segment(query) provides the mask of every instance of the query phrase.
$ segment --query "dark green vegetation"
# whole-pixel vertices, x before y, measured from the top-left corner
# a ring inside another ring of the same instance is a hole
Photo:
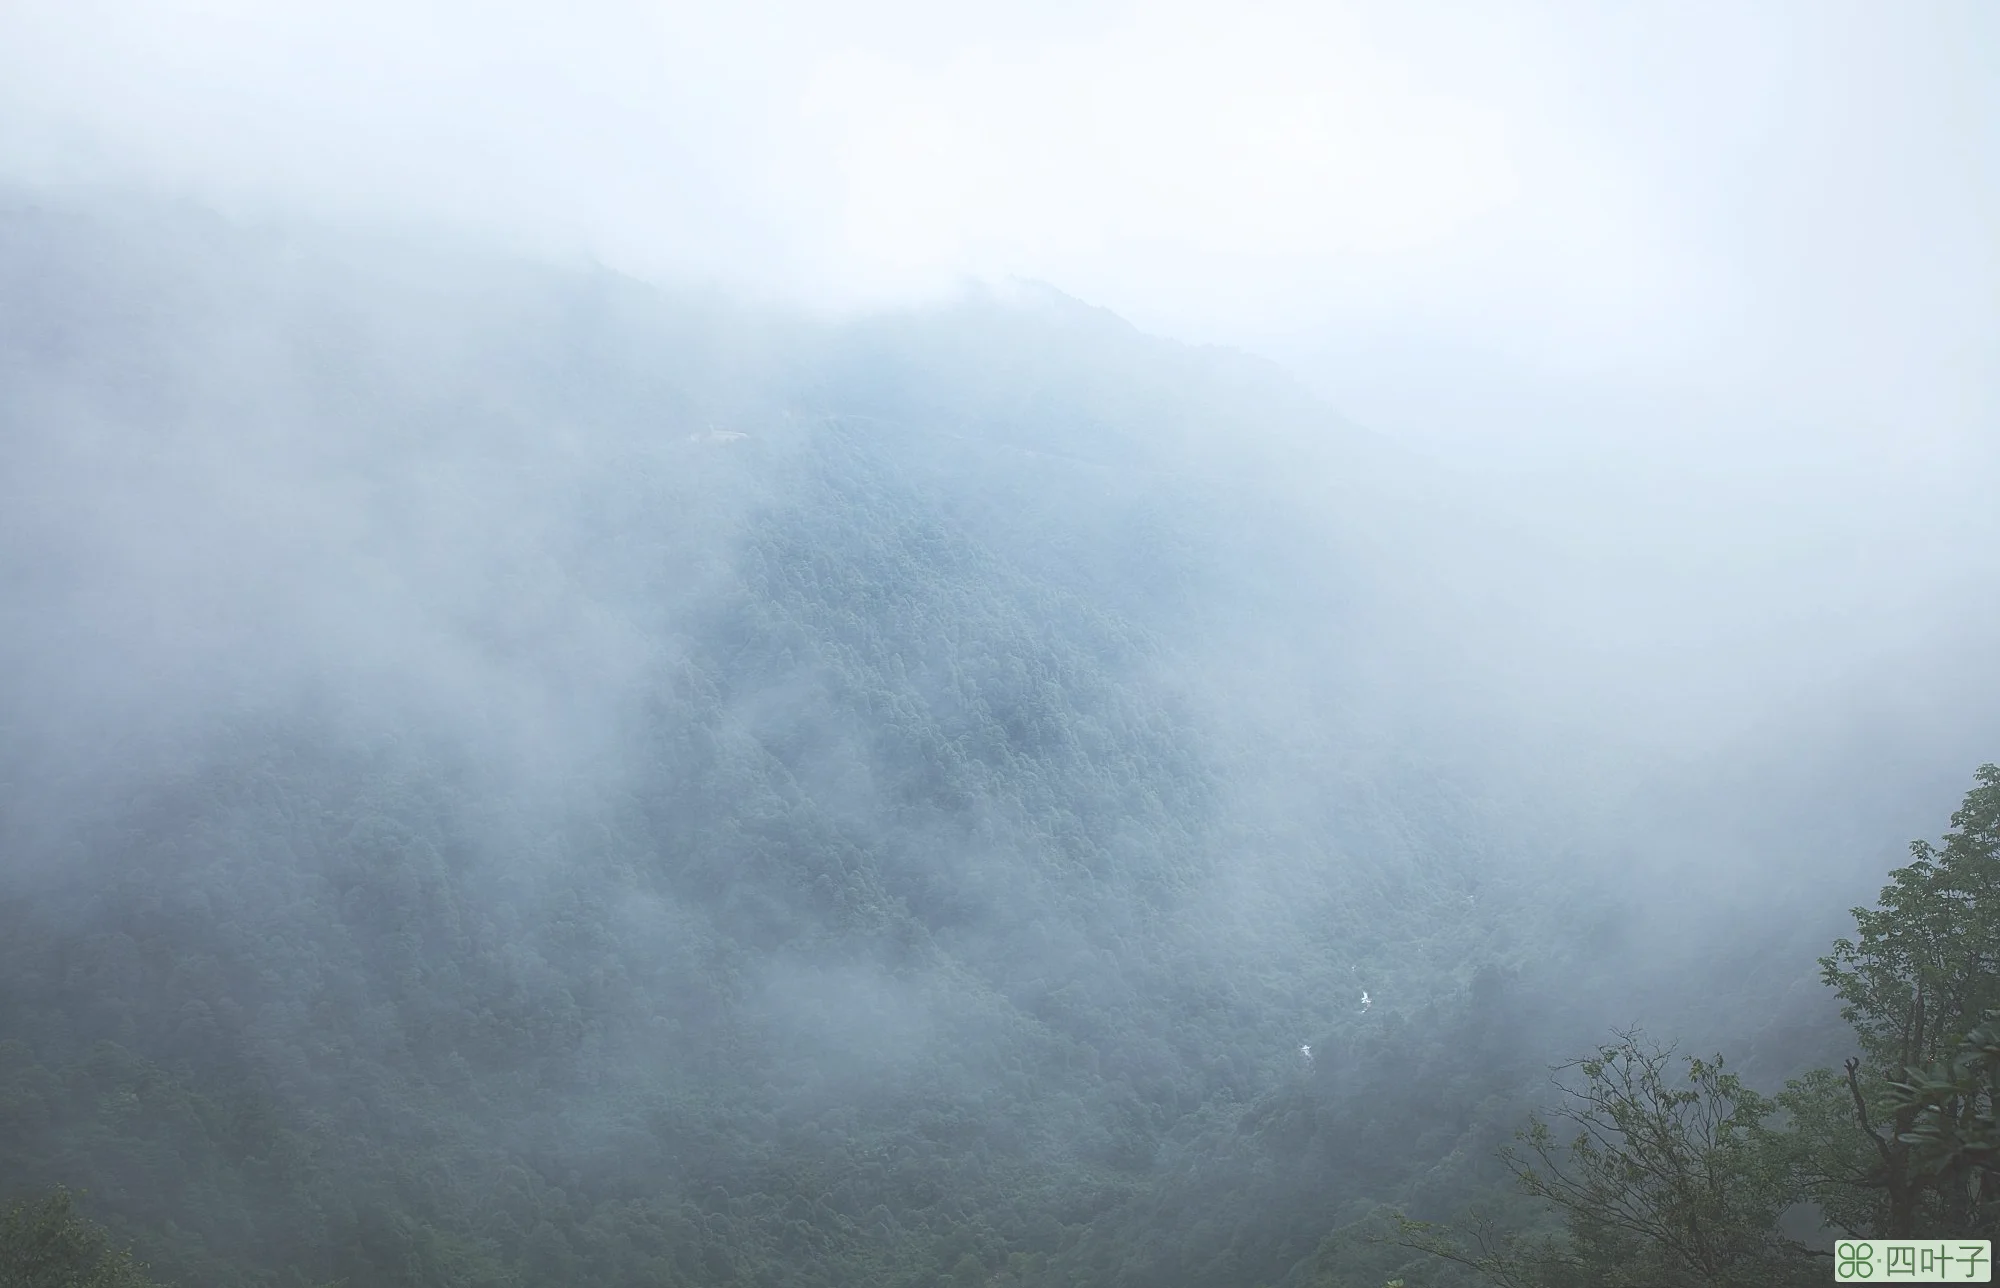
[[[10,1192],[68,1187],[161,1280],[191,1285],[1068,1284],[1445,1283],[1458,1269],[1370,1239],[1387,1204],[1430,1218],[1515,1199],[1499,1148],[1545,1092],[1546,1065],[1597,1040],[1639,974],[1619,907],[1584,877],[1573,834],[1502,775],[1501,712],[1463,701],[1477,639],[1440,645],[1439,607],[1482,550],[1421,506],[1422,475],[1247,360],[1159,343],[1052,293],[835,328],[759,316],[618,279],[248,232],[192,214],[75,215],[11,202],[0,256],[0,1045],[0,1166]],[[1864,1099],[1914,1132],[1979,1064],[1978,997],[1899,1030],[1900,990],[1965,978],[1966,962],[1905,944],[1926,914],[1890,906],[1827,966],[1865,1041]],[[1858,1190],[1829,1162],[1822,1202],[1834,1218],[1873,1222],[1878,1193],[1952,1213],[1991,1130],[1976,1112],[1900,1152],[1890,1189]],[[1765,1102],[1705,1067],[1696,1085],[1745,1231],[1784,1196],[1761,1171]],[[1785,1092],[1819,1159],[1867,1171],[1827,1075]],[[1647,1112],[1677,1112],[1667,1069],[1635,1046],[1582,1069]],[[1957,887],[1923,873],[1896,887],[1945,908]],[[1886,1078],[1896,1059],[1931,1070],[1907,1093]],[[1540,1230],[1540,1207],[1503,1211],[1518,1230]]]
[[[150,1280],[128,1250],[113,1247],[104,1229],[76,1214],[73,1196],[60,1186],[35,1202],[17,1201],[0,1215],[0,1284],[8,1288],[149,1288]]]
[[[1564,1133],[1535,1117],[1523,1135],[1528,1155],[1505,1155],[1522,1189],[1561,1215],[1561,1231],[1535,1239],[1480,1218],[1461,1238],[1404,1218],[1393,1244],[1431,1254],[1512,1288],[1808,1284],[1826,1280],[1822,1256],[1780,1230],[1780,1217],[1806,1203],[1840,1234],[1897,1238],[2000,1237],[2000,1138],[1994,1126],[2000,1059],[2000,972],[2000,766],[1986,765],[1953,821],[1943,849],[1916,841],[1911,865],[1893,872],[1876,908],[1856,908],[1859,935],[1839,941],[1820,963],[1864,1054],[1846,1059],[1842,1075],[1823,1068],[1790,1080],[1775,1100],[1757,1094],[1715,1059],[1676,1061],[1633,1034],[1570,1067],[1583,1075],[1555,1110]]]

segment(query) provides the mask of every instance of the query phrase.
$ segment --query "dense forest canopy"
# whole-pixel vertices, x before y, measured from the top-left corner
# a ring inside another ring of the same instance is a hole
[[[1932,833],[1987,750],[1997,689],[1955,635],[1896,712],[1828,722],[1810,699],[1704,756],[1575,742],[1578,713],[1508,669],[1533,632],[1477,592],[1541,566],[1515,506],[1336,416],[1267,363],[1157,339],[1046,287],[976,292],[935,308],[835,323],[582,268],[297,226],[247,224],[167,203],[12,192],[0,210],[0,1194],[0,1283],[399,1284],[1146,1284],[1610,1283],[1598,1261],[1647,1264],[1556,1181],[1502,1146],[1550,1114],[1671,1107],[1681,1067],[1634,1037],[1591,1058],[1581,1090],[1552,1090],[1547,1069],[1633,1021],[1733,1053],[1692,1083],[1735,1126],[1694,1152],[1732,1178],[1742,1236],[1685,1282],[1777,1282],[1820,1234],[1919,1215],[1981,1230],[1991,1124],[1961,1113],[1878,1177],[1832,1066],[1862,1056],[1854,1092],[1913,1130],[1976,1100],[1984,991],[1918,1040],[1895,1029],[1902,904],[1846,921],[1909,834]],[[1992,865],[1990,776],[1927,864]],[[1516,1240],[1484,1259],[1450,1240],[1472,1211]],[[1563,569],[1545,565],[1536,611],[1561,617]],[[1934,964],[1955,985],[1982,978],[1982,958]],[[1780,1235],[1806,1199],[1832,1224]],[[95,1280],[22,1268],[60,1254]]]

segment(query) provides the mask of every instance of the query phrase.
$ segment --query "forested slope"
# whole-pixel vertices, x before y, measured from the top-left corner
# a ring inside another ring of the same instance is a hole
[[[1154,341],[1052,292],[974,298],[909,318],[837,326],[762,315],[610,275],[239,226],[158,206],[67,209],[14,195],[0,224],[0,985],[0,1154],[8,1187],[69,1186],[164,1279],[190,1284],[1242,1284],[1283,1281],[1337,1228],[1390,1201],[1442,1213],[1503,1177],[1490,1155],[1540,1089],[1550,1056],[1601,1028],[1616,981],[1580,970],[1622,924],[1562,859],[1563,829],[1468,768],[1419,634],[1430,589],[1400,557],[1413,468],[1246,359]]]

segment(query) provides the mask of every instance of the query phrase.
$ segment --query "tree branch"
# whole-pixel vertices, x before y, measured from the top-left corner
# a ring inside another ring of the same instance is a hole
[[[1875,1144],[1885,1166],[1893,1164],[1888,1142],[1876,1132],[1870,1121],[1864,1098],[1859,1086],[1858,1074],[1859,1060],[1851,1056],[1844,1063],[1851,1095],[1859,1124],[1863,1130]]]

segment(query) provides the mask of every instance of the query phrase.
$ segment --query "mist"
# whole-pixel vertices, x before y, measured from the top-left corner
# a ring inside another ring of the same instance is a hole
[[[1377,1250],[1391,1208],[1442,1218],[1508,1199],[1493,1149],[1548,1098],[1547,1067],[1634,1022],[1779,1085],[1851,1044],[1815,962],[1917,837],[1938,835],[2000,728],[2000,251],[2000,26],[1982,5],[1026,7],[999,17],[912,6],[252,6],[24,3],[0,22],[0,940],[0,1172],[75,1187],[164,1274],[213,1283],[1462,1282]]]

